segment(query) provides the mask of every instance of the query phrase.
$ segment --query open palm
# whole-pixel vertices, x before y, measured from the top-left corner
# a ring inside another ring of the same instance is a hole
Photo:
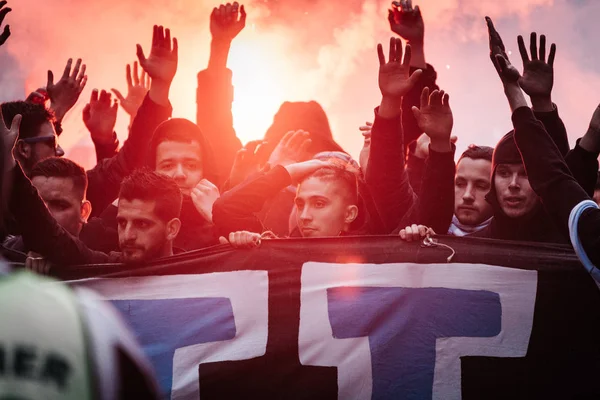
[[[158,80],[166,82],[171,82],[177,70],[178,58],[178,46],[176,38],[173,38],[171,45],[171,35],[169,29],[165,29],[161,26],[154,26],[151,52],[148,58],[146,58],[142,49],[141,45],[137,44],[137,54],[141,66],[153,80]]]
[[[550,53],[546,62],[546,39],[545,35],[541,35],[540,40],[539,53],[537,45],[537,34],[533,32],[530,39],[530,45],[531,59],[527,51],[522,36],[518,36],[518,44],[523,63],[524,68],[522,76],[519,80],[520,87],[531,97],[550,96],[553,88],[553,65],[556,51],[556,47],[553,43],[550,49]]]
[[[402,97],[413,87],[420,75],[419,73],[410,74],[411,47],[407,44],[404,56],[404,60],[402,60],[403,51],[401,39],[391,38],[390,43],[389,60],[386,62],[381,43],[378,46],[378,54],[380,63],[379,74],[379,86],[383,96],[396,97]]]
[[[429,88],[425,87],[421,95],[421,108],[413,107],[413,112],[418,123],[420,129],[428,135],[433,140],[449,140],[451,135],[453,124],[453,115],[449,105],[449,95],[441,91],[435,90],[429,96]]]

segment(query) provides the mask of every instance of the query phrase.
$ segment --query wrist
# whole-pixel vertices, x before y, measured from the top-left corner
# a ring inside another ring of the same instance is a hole
[[[451,152],[452,150],[452,146],[450,141],[450,137],[446,138],[448,139],[431,139],[431,142],[429,146],[429,149],[434,151],[438,153],[444,153]]]
[[[426,69],[427,65],[425,58],[424,47],[423,37],[419,40],[415,40],[407,42],[411,47],[411,61],[410,66],[415,68]]]
[[[209,58],[208,67],[212,69],[215,68],[226,68],[231,42],[231,40],[223,39],[217,39],[213,38],[211,42],[210,50],[210,54]]]
[[[379,108],[379,116],[383,118],[389,119],[397,117],[401,114],[402,97],[394,96],[388,96],[384,95],[382,98],[381,104]]]
[[[585,150],[591,153],[596,153],[596,154],[600,153],[600,132],[589,129],[579,142],[579,146]]]
[[[554,110],[554,106],[552,102],[551,95],[545,96],[532,96],[530,97],[532,105],[533,110],[539,112],[550,112]]]
[[[68,110],[68,108],[66,108],[60,105],[53,103],[51,103],[50,107],[52,111],[53,111],[57,122],[61,123]]]
[[[149,92],[149,96],[152,101],[157,104],[163,106],[169,106],[169,93],[170,89],[171,81],[157,80],[153,79],[151,85]]]
[[[504,84],[504,90],[512,112],[521,107],[528,107],[528,105],[524,95],[518,83],[516,82],[509,82]]]
[[[117,137],[115,132],[114,131],[110,132],[106,131],[107,132],[102,132],[94,131],[96,132],[91,132],[91,137],[94,144],[101,145],[113,145],[118,142],[117,141]]]

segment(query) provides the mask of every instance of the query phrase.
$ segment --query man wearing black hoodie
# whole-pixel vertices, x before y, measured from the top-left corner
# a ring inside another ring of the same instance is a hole
[[[512,240],[561,243],[569,243],[567,235],[558,228],[555,218],[549,214],[531,186],[518,149],[515,144],[513,130],[503,137],[495,148],[492,166],[492,187],[486,198],[492,206],[494,213],[493,219],[487,228],[470,236]],[[573,150],[569,151],[566,130],[551,99],[551,92],[553,84],[553,65],[556,49],[553,43],[546,61],[546,37],[541,35],[539,54],[537,44],[537,34],[531,33],[531,60],[528,55],[522,36],[518,38],[519,49],[523,60],[524,72],[522,76],[509,62],[503,43],[491,20],[486,18],[490,36],[490,56],[507,91],[513,90],[513,86],[506,83],[516,81],[519,92],[523,89],[531,98],[534,115],[543,125],[563,157],[565,157],[576,179],[589,191],[593,191],[593,175],[597,169],[596,155],[579,142]],[[505,61],[510,67],[508,76],[501,63]]]

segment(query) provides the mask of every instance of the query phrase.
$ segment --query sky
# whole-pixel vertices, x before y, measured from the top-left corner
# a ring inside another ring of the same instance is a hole
[[[335,138],[356,159],[363,142],[358,127],[373,117],[373,110],[381,100],[377,83],[378,61],[376,51],[377,42],[387,45],[391,32],[386,18],[390,1],[370,0],[298,0],[294,1],[252,0],[244,3],[248,14],[246,29],[234,40],[229,59],[235,89],[233,110],[235,128],[242,142],[262,138],[281,102],[317,100],[327,112]],[[0,52],[2,101],[24,98],[27,92],[45,84],[48,68],[59,75],[69,57],[81,57],[87,65],[88,84],[77,104],[65,118],[60,143],[69,157],[89,168],[96,163],[92,143],[82,121],[81,114],[93,88],[126,90],[125,65],[135,60],[135,44],[140,43],[148,53],[153,24],[169,26],[179,42],[179,68],[170,94],[175,116],[195,120],[196,73],[207,66],[210,38],[208,25],[210,12],[219,2],[202,0],[91,0],[85,2],[74,0],[8,0],[13,11],[4,19],[11,27],[12,35]],[[484,15],[492,17],[516,66],[522,68],[516,42],[517,34],[528,36],[531,31],[547,34],[548,42],[557,44],[553,98],[568,129],[571,144],[584,133],[598,101],[600,48],[595,39],[600,36],[600,2],[592,0],[528,0],[500,2],[496,0],[424,0],[413,3],[420,5],[426,25],[425,42],[426,59],[438,71],[438,85],[449,93],[455,121],[453,134],[459,137],[457,155],[471,143],[493,146],[511,128],[510,113],[500,82],[490,62]],[[120,109],[116,130],[122,142],[127,137],[128,115]]]

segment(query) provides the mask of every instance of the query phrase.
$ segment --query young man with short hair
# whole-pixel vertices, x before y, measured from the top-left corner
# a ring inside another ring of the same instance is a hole
[[[493,213],[492,207],[485,198],[491,187],[491,176],[493,147],[471,145],[461,156],[457,164],[454,187],[455,187],[454,215],[448,234],[462,236],[480,231],[490,224]]]
[[[295,199],[297,228],[289,234],[295,237],[333,237],[353,233],[353,224],[359,217],[357,179],[356,174],[341,166],[318,160],[310,160],[304,162],[274,167],[269,171],[224,193],[214,206],[213,211],[216,230],[224,238],[229,238],[232,233],[243,231],[254,232],[254,237],[267,230],[256,215],[267,200],[292,183],[298,185]]]

